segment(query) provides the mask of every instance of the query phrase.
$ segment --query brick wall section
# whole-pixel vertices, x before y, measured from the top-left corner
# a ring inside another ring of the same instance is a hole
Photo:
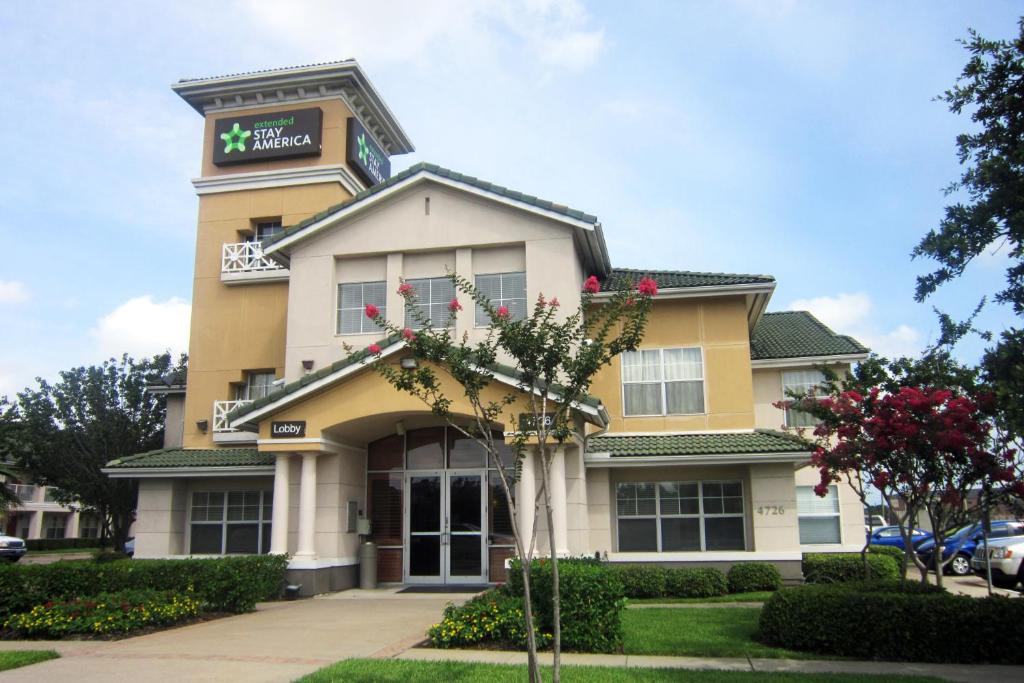
[[[507,573],[505,567],[505,560],[514,554],[514,548],[492,547],[488,549],[489,551],[489,581],[496,583],[505,583],[507,580]]]
[[[378,552],[378,582],[385,583],[400,583],[403,579],[403,562],[402,549],[394,548],[392,549],[380,549]]]

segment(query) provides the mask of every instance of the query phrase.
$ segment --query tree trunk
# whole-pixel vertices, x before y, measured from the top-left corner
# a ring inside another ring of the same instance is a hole
[[[553,655],[552,683],[560,683],[561,626],[560,619],[560,583],[559,579],[557,549],[553,511],[551,503],[550,486],[550,473],[547,446],[542,442],[539,446],[542,474],[544,498],[544,504],[548,529],[549,544],[552,566],[552,573]]]

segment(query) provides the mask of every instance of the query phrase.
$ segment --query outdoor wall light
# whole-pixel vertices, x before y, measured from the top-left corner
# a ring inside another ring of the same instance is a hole
[[[403,421],[400,420],[395,423],[395,433],[398,435],[405,435],[406,429]]]
[[[311,371],[314,365],[314,360],[302,360],[301,362],[303,369],[307,373]]]
[[[196,420],[196,425],[199,431],[203,432],[207,432],[209,424],[207,419]]]
[[[414,357],[403,357],[400,361],[400,366],[404,369],[410,370],[418,368],[418,360]]]

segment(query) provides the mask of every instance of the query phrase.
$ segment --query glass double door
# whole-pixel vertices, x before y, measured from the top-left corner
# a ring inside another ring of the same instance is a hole
[[[405,561],[405,581],[409,583],[486,583],[486,472],[481,470],[407,471],[405,485],[407,530]]]

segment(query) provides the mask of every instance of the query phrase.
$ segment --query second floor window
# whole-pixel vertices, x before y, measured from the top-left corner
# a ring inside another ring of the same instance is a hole
[[[700,348],[670,348],[632,351],[622,354],[623,407],[625,416],[701,414],[705,412],[703,367],[702,352]]]
[[[375,321],[367,317],[365,313],[365,307],[369,304],[376,306],[379,310],[382,317],[386,319],[387,315],[386,306],[386,281],[360,283],[344,283],[338,285],[338,301],[337,334],[383,334],[382,330]]]
[[[475,279],[475,285],[478,291],[489,299],[492,305],[496,309],[504,306],[509,310],[509,320],[521,320],[525,318],[526,312],[526,277],[524,272],[477,275]],[[487,327],[491,322],[485,310],[478,305],[475,312],[475,323],[477,327]]]
[[[822,395],[825,378],[822,372],[815,370],[800,370],[782,372],[783,396],[784,401],[792,401],[791,393],[806,394],[813,391],[818,395]],[[785,422],[787,427],[810,427],[817,424],[817,420],[813,415],[788,408],[785,411]]]
[[[456,297],[455,289],[451,280],[446,277],[410,279],[404,281],[413,287],[415,294],[415,303],[407,307],[405,326],[414,329],[420,329],[424,326],[412,313],[413,308],[418,310],[420,316],[429,320],[432,327],[451,327],[453,322],[449,306],[450,302]]]
[[[273,372],[252,372],[247,374],[246,383],[238,386],[236,393],[236,399],[250,401],[267,396],[273,389],[273,383],[275,380],[275,376]]]
[[[275,236],[283,231],[282,221],[278,220],[270,221],[258,222],[255,227],[253,241],[259,242],[263,242]]]

